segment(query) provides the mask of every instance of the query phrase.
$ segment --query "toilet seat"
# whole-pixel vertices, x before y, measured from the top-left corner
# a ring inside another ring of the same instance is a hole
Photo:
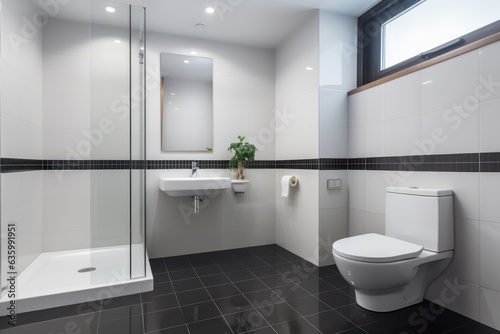
[[[423,246],[386,236],[374,233],[369,233],[339,240],[333,243],[332,250],[338,255],[353,260],[365,262],[378,263],[401,261],[419,256],[422,252]]]

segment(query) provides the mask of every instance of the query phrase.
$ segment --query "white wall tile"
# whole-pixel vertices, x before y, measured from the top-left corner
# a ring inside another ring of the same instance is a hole
[[[458,107],[452,109],[448,109],[427,113],[422,115],[422,127],[421,142],[432,154],[477,152],[479,149],[479,113],[477,108],[472,109],[468,108]],[[424,151],[420,147],[419,151]]]
[[[500,223],[500,208],[497,200],[500,195],[500,179],[497,173],[480,173],[480,192],[479,196],[480,210],[480,220],[493,222]]]
[[[366,211],[366,233],[377,233],[383,235],[385,235],[385,214],[381,214],[373,212]]]
[[[332,209],[343,208],[348,207],[348,175],[347,171],[337,171],[332,170],[330,171],[320,171],[319,174],[319,209]],[[338,190],[327,189],[327,179],[340,179],[342,183],[342,188]]]
[[[105,59],[95,58],[90,58],[90,94],[93,96],[119,98],[123,98],[123,96],[128,96],[129,92],[129,65],[128,60]]]
[[[348,226],[349,236],[354,236],[367,233],[366,232],[366,211],[362,210],[355,209],[349,208],[349,212],[348,219],[349,217],[349,222]]]
[[[500,310],[500,292],[481,287],[479,292],[480,296],[480,322],[497,330],[500,330],[500,321],[498,317]]]
[[[319,49],[319,42],[318,38],[311,38],[311,36],[317,36],[319,28],[319,16],[317,12],[313,12],[309,18],[305,20],[301,27],[291,35],[289,39],[283,42],[276,52],[276,105],[280,106],[286,104],[289,100],[301,95],[308,91],[313,87],[317,87],[318,83]],[[305,67],[312,67],[314,70],[306,70]]]
[[[44,129],[89,129],[90,106],[90,102],[88,96],[67,95],[53,94],[44,94],[43,103],[43,123]]]
[[[494,290],[500,291],[500,282],[498,278],[500,275],[500,267],[498,264],[498,255],[500,251],[500,224],[481,221],[480,226],[480,282],[483,287]]]
[[[365,191],[366,201],[366,210],[372,212],[381,214],[385,214],[385,205],[386,187],[389,186],[386,176],[386,172],[372,171],[367,171],[365,176],[366,180],[366,187]]]
[[[378,123],[366,124],[366,157],[384,156],[385,150],[384,146],[385,142],[385,123],[381,122]]]
[[[448,60],[424,69],[420,72],[422,87],[422,111],[425,112],[452,108],[458,106],[462,106],[467,104],[471,96],[474,97],[478,82],[478,51],[476,50]],[[427,84],[422,84],[426,82],[430,82]]]
[[[43,52],[47,53],[60,54],[84,57],[89,57],[90,42],[89,44],[90,31],[88,23],[74,21],[70,21],[53,17],[49,19],[47,25],[43,27]]]
[[[435,145],[433,143],[429,144],[428,141],[422,141],[421,134],[421,116],[411,116],[392,120],[385,122],[385,140],[384,144],[385,150],[385,155],[391,156],[420,154],[432,154],[435,149]]]
[[[499,99],[500,97],[500,91],[498,83],[500,80],[500,71],[497,65],[497,61],[500,56],[500,43],[496,42],[480,49],[479,54],[479,98],[481,101]]]
[[[366,124],[375,123],[385,121],[385,105],[386,101],[385,94],[386,85],[379,85],[369,89],[365,92],[366,108]]]
[[[348,195],[349,207],[353,209],[364,210],[366,209],[366,171],[348,170]]]
[[[454,275],[440,275],[434,282],[433,281],[426,291],[424,298],[453,311],[457,312],[479,322],[479,313],[480,309],[479,304],[479,286],[461,280]]]
[[[366,157],[366,125],[360,126],[352,127],[348,129],[348,157],[352,158],[361,157]]]
[[[480,103],[480,123],[479,130],[480,152],[496,152],[500,151],[500,134],[496,125],[500,124],[500,100],[493,100],[489,101]]]
[[[385,86],[385,107],[386,105],[385,116],[385,120],[391,120],[403,117],[411,116],[420,113],[421,99],[421,82],[420,73],[416,72],[396,79],[388,82]]]
[[[214,72],[214,87],[213,85],[214,93],[214,104],[226,104],[247,106],[250,101],[249,93],[250,89],[250,80],[248,76],[240,74],[221,72]]]
[[[456,277],[462,281],[465,281],[479,286],[480,252],[480,226],[479,221],[455,217],[455,247],[452,261],[446,271],[446,274],[451,277]]]
[[[321,266],[329,265],[334,263],[332,252],[332,244],[337,240],[348,237],[349,233],[348,228],[348,207],[332,209],[319,209],[319,252],[318,254],[320,267]]]
[[[60,94],[83,95],[89,96],[90,90],[90,62],[88,58],[54,54],[44,54],[43,59],[43,67],[44,71],[43,82],[43,89],[45,93]]]

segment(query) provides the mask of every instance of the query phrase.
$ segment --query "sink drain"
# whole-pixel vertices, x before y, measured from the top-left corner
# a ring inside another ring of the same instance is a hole
[[[80,273],[90,272],[96,270],[96,268],[94,267],[86,267],[88,268],[83,268],[78,270],[79,274]]]

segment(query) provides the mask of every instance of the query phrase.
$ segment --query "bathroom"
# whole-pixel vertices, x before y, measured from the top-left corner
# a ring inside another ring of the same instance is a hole
[[[352,94],[357,85],[356,18],[378,1],[362,1],[363,6],[347,14],[323,9],[285,12],[297,25],[279,41],[264,45],[257,36],[240,36],[241,42],[221,39],[211,27],[223,28],[245,17],[250,10],[246,1],[226,1],[224,17],[192,14],[190,35],[183,34],[176,28],[186,25],[172,14],[168,34],[152,24],[161,20],[161,12],[153,10],[159,1],[36,1],[2,0],[1,109],[1,158],[2,254],[9,221],[18,227],[19,265],[26,268],[39,254],[128,244],[127,273],[138,271],[136,277],[147,277],[145,260],[275,244],[318,267],[333,265],[332,243],[341,238],[372,232],[384,234],[386,186],[412,186],[453,189],[455,212],[455,247],[453,260],[446,272],[430,286],[424,298],[435,301],[451,281],[464,288],[446,308],[500,331],[500,264],[496,256],[500,247],[500,210],[496,204],[500,189],[500,138],[496,130],[500,115],[500,78],[498,37],[488,45],[396,79]],[[160,53],[187,54],[194,51],[201,57],[213,58],[213,150],[202,152],[163,152],[162,145]],[[193,213],[191,198],[168,196],[157,187],[160,177],[189,177],[192,161],[199,162],[198,176],[232,176],[227,164],[232,154],[226,148],[242,134],[257,146],[256,161],[245,172],[250,185],[241,197],[230,190],[205,198],[198,215]],[[145,167],[129,170],[117,166],[96,168],[65,166],[63,160],[145,161]],[[144,87],[146,99],[136,100],[137,118],[121,117],[130,85]],[[286,198],[281,195],[281,178],[286,175],[295,175],[299,181]],[[112,24],[113,15],[103,10],[109,4],[130,14],[122,23]],[[430,155],[436,159],[428,165],[404,162],[408,155]],[[277,22],[286,21],[278,7],[271,7],[261,17],[275,15]],[[40,21],[40,26],[26,24],[42,10],[49,22]],[[327,179],[341,180],[341,189],[327,189]],[[117,99],[115,112],[98,113]],[[137,261],[132,261],[132,244],[141,251]],[[128,54],[128,38],[136,44],[137,52]],[[145,63],[140,64],[140,49],[145,40]],[[204,22],[206,29],[196,30],[194,24]],[[152,281],[147,281],[136,289],[147,289]],[[51,168],[40,167],[41,161],[52,164]],[[146,7],[146,21],[141,12],[139,7]],[[115,27],[129,26],[126,32]],[[172,12],[178,7],[166,5]],[[29,159],[14,162],[6,159]],[[442,129],[438,137],[433,130]]]

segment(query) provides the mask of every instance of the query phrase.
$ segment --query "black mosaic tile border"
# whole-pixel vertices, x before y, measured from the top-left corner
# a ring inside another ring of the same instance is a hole
[[[292,169],[315,170],[350,170],[411,171],[454,172],[500,172],[500,152],[445,154],[427,155],[349,158],[330,158],[283,160],[260,160],[249,162],[246,167],[250,169]],[[0,163],[0,173],[22,172],[40,170],[94,170],[161,169],[190,169],[192,160],[101,160],[48,160],[1,158]],[[196,160],[200,169],[229,169],[229,162],[225,160]]]

